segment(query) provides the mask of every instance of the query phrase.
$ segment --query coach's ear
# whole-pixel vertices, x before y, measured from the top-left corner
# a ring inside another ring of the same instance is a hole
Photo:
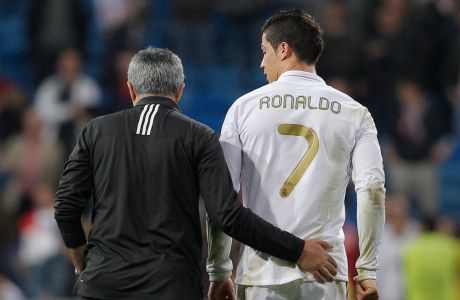
[[[178,103],[182,95],[185,88],[185,82],[181,84],[178,89],[176,93],[174,99],[175,97],[175,102]]]
[[[130,96],[134,106],[135,103],[137,98],[137,95],[132,85],[129,81],[127,81],[127,85],[129,90]]]

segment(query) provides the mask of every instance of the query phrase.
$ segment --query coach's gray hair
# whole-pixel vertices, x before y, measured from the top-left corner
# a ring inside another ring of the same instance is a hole
[[[139,95],[150,93],[163,96],[176,94],[180,86],[184,81],[184,76],[183,67],[180,58],[168,49],[155,48],[149,47],[149,48],[142,50],[135,54],[130,63],[128,69],[128,80],[132,85],[135,92]]]

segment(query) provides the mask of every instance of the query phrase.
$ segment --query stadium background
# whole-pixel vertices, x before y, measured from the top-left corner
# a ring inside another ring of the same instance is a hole
[[[436,221],[436,230],[443,237],[449,236],[451,244],[435,243],[433,256],[439,262],[448,258],[435,255],[447,247],[454,247],[459,255],[458,230],[460,223],[460,86],[459,76],[460,47],[460,3],[455,0],[337,0],[333,1],[259,0],[157,0],[0,0],[0,300],[71,298],[74,279],[71,266],[65,256],[52,215],[52,204],[57,182],[64,163],[82,126],[92,117],[130,107],[129,95],[125,86],[127,64],[134,52],[147,46],[168,47],[182,57],[186,76],[186,90],[180,105],[183,112],[219,131],[228,106],[239,96],[266,83],[259,66],[261,58],[259,30],[265,19],[279,9],[295,7],[308,9],[324,26],[326,47],[316,71],[331,85],[347,93],[369,108],[375,119],[384,156],[388,189],[387,220],[381,258],[380,282],[382,299],[406,299],[404,295],[425,287],[409,284],[407,248],[423,237],[418,225],[429,216]],[[357,257],[355,197],[351,186],[346,198],[347,222],[345,228],[350,261]],[[460,270],[457,260],[439,265],[430,271],[430,281],[447,272],[458,281]],[[203,274],[204,287],[209,283]],[[460,299],[458,290],[453,299]]]

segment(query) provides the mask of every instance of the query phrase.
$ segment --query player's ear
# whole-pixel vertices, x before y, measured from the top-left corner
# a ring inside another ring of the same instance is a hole
[[[133,103],[133,105],[136,100],[137,98],[137,95],[132,85],[129,81],[127,81],[127,85],[129,90],[130,96]]]
[[[185,88],[185,82],[181,84],[178,89],[175,95],[175,101],[178,102],[179,102],[180,99],[182,95]]]
[[[285,42],[281,42],[279,46],[278,47],[278,52],[281,60],[284,60],[292,56],[293,54],[293,50],[289,45],[289,44]]]

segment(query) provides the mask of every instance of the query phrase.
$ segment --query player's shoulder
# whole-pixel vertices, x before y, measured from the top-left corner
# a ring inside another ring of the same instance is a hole
[[[349,95],[329,85],[324,85],[323,87],[326,95],[331,97],[332,98],[336,101],[340,101],[341,103],[349,106],[352,108],[361,109],[365,107]]]
[[[372,119],[372,117],[366,106],[363,105],[354,99],[349,95],[329,85],[323,86],[324,90],[322,93],[326,98],[330,98],[331,100],[339,102],[342,108],[346,108],[346,112],[347,111],[356,116],[359,116],[360,119],[364,118],[365,119]]]

